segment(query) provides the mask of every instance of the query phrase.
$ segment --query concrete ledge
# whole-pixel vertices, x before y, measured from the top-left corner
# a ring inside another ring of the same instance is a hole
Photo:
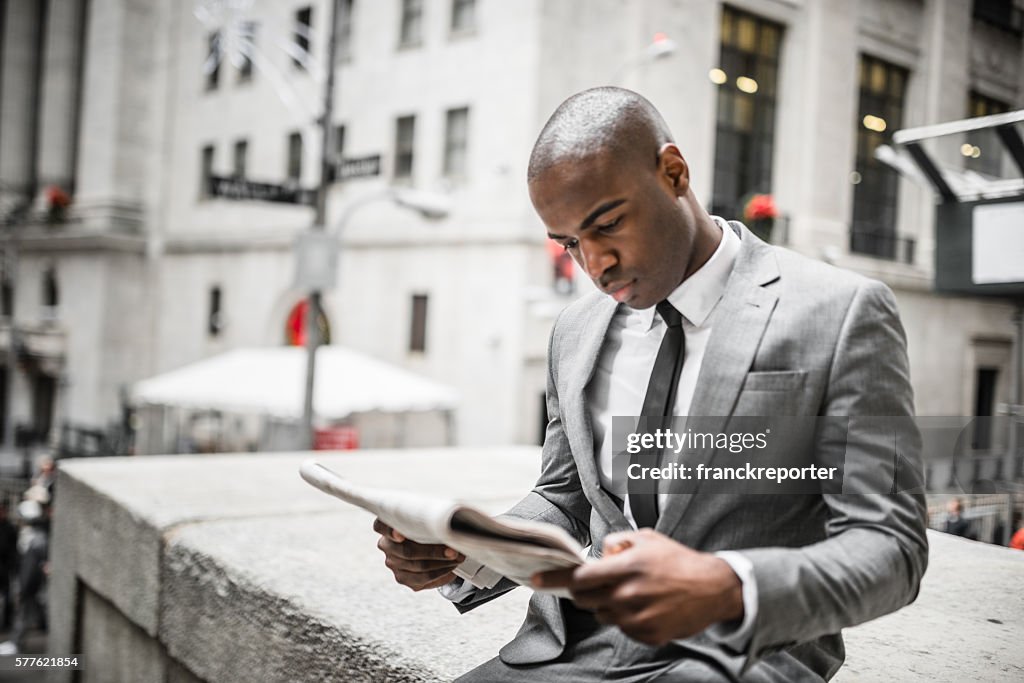
[[[296,474],[304,454],[117,458],[63,463],[58,487],[51,584],[51,653],[83,652],[88,667],[82,680],[165,681],[446,681],[494,656],[520,625],[529,593],[525,588],[462,616],[437,594],[415,594],[395,584],[383,566],[368,516],[310,488]],[[1024,679],[1024,654],[1018,646],[1024,631],[1024,598],[1019,589],[1024,570],[1024,554],[933,533],[931,564],[918,602],[896,614],[847,631],[848,658],[837,681]],[[517,501],[532,484],[540,464],[536,447],[486,450],[377,451],[321,457],[329,466],[363,481],[461,497],[497,513]],[[71,677],[53,671],[50,680],[65,681]]]

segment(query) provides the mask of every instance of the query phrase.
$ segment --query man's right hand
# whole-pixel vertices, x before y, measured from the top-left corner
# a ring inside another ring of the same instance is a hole
[[[441,587],[455,580],[454,569],[465,560],[464,556],[444,545],[420,544],[407,539],[400,533],[378,519],[374,519],[373,530],[382,535],[376,546],[385,554],[385,564],[392,572],[397,582],[410,588],[415,591]]]

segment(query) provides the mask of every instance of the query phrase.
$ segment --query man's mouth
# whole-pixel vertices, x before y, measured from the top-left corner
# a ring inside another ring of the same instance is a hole
[[[620,303],[625,301],[632,296],[634,281],[618,284],[614,284],[605,288],[605,292],[614,299]]]

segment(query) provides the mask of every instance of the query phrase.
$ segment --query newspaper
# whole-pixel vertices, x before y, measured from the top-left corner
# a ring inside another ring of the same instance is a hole
[[[366,510],[411,540],[425,544],[443,544],[456,550],[468,558],[453,572],[479,588],[491,588],[504,576],[521,585],[530,585],[530,577],[536,572],[579,566],[585,562],[585,553],[580,544],[561,528],[547,523],[506,518],[496,519],[474,507],[454,501],[394,490],[360,486],[342,477],[314,460],[307,460],[300,466],[300,474],[305,481],[324,492]],[[564,596],[565,590],[549,591]]]

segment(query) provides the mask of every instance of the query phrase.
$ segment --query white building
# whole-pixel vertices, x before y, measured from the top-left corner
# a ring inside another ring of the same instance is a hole
[[[536,441],[540,432],[546,341],[553,313],[567,301],[552,294],[552,265],[526,192],[525,168],[532,142],[547,116],[569,93],[610,82],[643,92],[663,112],[691,166],[694,187],[707,207],[732,215],[750,192],[771,192],[786,220],[782,238],[793,249],[884,280],[895,290],[907,326],[918,411],[924,415],[977,414],[1007,400],[1012,370],[1012,309],[1008,304],[932,294],[933,198],[926,189],[895,177],[867,157],[893,130],[1023,106],[1021,13],[1018,0],[625,0],[347,0],[333,122],[344,127],[342,157],[381,156],[381,176],[335,183],[328,198],[332,225],[352,201],[393,183],[450,193],[455,210],[445,221],[428,222],[386,203],[367,205],[346,226],[339,285],[326,299],[332,339],[459,388],[458,441],[467,445]],[[326,60],[328,0],[157,2],[153,0],[6,0],[0,3],[0,206],[5,216],[7,272],[15,282],[14,318],[23,345],[14,387],[14,421],[51,429],[62,422],[100,427],[119,417],[119,391],[127,384],[236,346],[283,344],[288,314],[302,295],[293,289],[292,241],[313,221],[310,207],[207,198],[203,174],[233,175],[279,184],[291,175],[310,188],[319,180],[318,66],[301,67],[283,47],[303,36],[316,60]],[[45,188],[56,183],[73,194],[64,221],[47,224]],[[257,49],[249,65],[233,49],[241,18]],[[656,61],[645,50],[657,33],[668,35],[677,49]],[[953,157],[951,163],[994,163]]]

